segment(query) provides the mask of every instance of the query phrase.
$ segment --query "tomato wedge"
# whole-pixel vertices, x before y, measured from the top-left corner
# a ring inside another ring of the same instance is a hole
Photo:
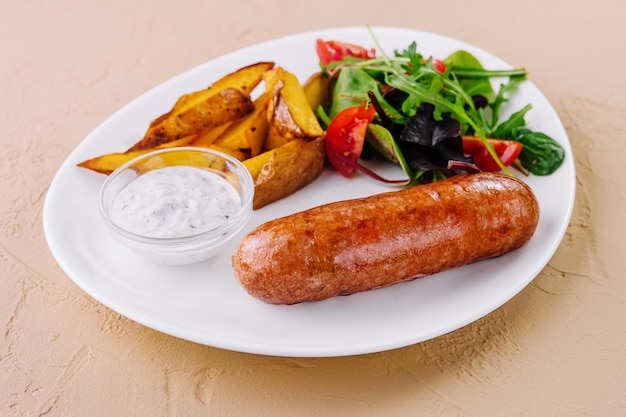
[[[475,165],[483,171],[494,172],[501,171],[500,167],[490,154],[480,138],[472,136],[463,136],[463,152],[473,157]],[[516,160],[521,152],[523,147],[522,143],[516,141],[496,139],[486,139],[492,145],[496,153],[504,166],[509,166]]]
[[[316,44],[316,51],[321,64],[325,66],[334,61],[341,61],[346,56],[348,56],[365,59],[370,59],[376,57],[376,50],[373,48],[369,50],[357,45],[338,41],[325,41],[321,39],[317,39]]]
[[[443,61],[436,59],[433,58],[431,62],[432,62],[433,68],[440,73],[443,74],[446,72],[446,65]],[[422,64],[426,64],[428,62],[426,59],[422,59]]]
[[[435,69],[437,71],[442,74],[444,74],[446,71],[446,64],[443,62],[437,59],[433,59],[433,61],[432,62]]]
[[[349,159],[355,162],[359,159],[363,149],[365,136],[368,124],[372,121],[376,113],[375,107],[366,105],[358,105],[343,109],[332,119],[328,126],[326,133],[325,144],[327,157],[331,164],[344,176],[349,178],[352,177],[355,171],[355,167],[345,162],[341,156]]]

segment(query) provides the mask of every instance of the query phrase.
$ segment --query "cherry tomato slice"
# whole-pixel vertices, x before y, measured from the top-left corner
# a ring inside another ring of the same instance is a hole
[[[463,136],[463,152],[473,157],[475,165],[483,171],[494,172],[501,171],[500,167],[490,154],[480,138],[471,136]],[[493,146],[495,151],[504,166],[510,166],[518,157],[521,152],[523,147],[522,143],[515,141],[495,139],[486,139]]]
[[[446,67],[445,63],[437,59],[433,59],[433,65],[436,71],[437,71],[442,74],[444,74],[446,71]]]
[[[432,59],[432,64],[435,70],[442,74],[446,73],[446,65],[443,61],[436,59]],[[428,62],[426,59],[422,59],[422,64],[426,64]],[[412,67],[411,63],[409,65]]]
[[[321,39],[317,39],[316,44],[316,51],[321,64],[325,66],[334,61],[341,61],[346,56],[350,56],[358,58],[369,59],[376,57],[376,52],[373,48],[368,50],[360,46],[344,42],[334,41],[325,41]]]
[[[359,159],[363,149],[365,136],[368,124],[372,121],[376,113],[374,106],[360,105],[344,108],[332,119],[328,126],[326,133],[325,144],[327,157],[331,164],[344,176],[349,178],[355,173],[355,168],[345,162],[337,155],[341,155],[355,162]]]

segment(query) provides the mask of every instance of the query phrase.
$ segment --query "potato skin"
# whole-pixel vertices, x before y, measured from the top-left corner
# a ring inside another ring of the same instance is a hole
[[[437,182],[364,198],[331,203],[267,222],[250,233],[242,240],[232,260],[235,276],[246,291],[254,297],[271,304],[293,304],[308,301],[317,301],[340,295],[348,295],[410,280],[506,253],[525,244],[534,233],[539,219],[539,205],[531,189],[518,179],[500,174],[481,173],[457,176]]]
[[[324,137],[321,136],[312,140],[308,140],[300,138],[294,139],[285,144],[243,162],[252,174],[254,180],[255,190],[252,207],[256,210],[294,193],[317,179],[324,169],[325,155]]]

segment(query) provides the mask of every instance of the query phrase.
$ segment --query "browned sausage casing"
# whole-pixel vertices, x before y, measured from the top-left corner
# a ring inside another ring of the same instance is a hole
[[[264,223],[243,239],[233,258],[234,273],[242,286],[253,296],[267,303],[278,304],[292,304],[308,301],[317,301],[340,295],[346,295],[387,286],[503,254],[525,244],[535,232],[539,216],[538,202],[530,188],[518,179],[500,174],[481,173],[455,176],[445,180],[364,198],[331,203]]]

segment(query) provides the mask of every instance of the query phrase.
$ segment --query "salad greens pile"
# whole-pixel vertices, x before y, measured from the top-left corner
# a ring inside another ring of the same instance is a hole
[[[512,174],[497,154],[491,139],[515,142],[522,145],[514,166],[526,174],[549,175],[558,169],[565,156],[561,145],[544,133],[533,131],[526,123],[525,116],[532,107],[530,103],[501,121],[505,106],[520,84],[528,78],[525,69],[497,70],[486,70],[475,56],[464,50],[456,51],[441,61],[420,54],[414,41],[405,50],[395,50],[393,56],[384,55],[368,58],[346,55],[340,60],[321,65],[324,73],[329,76],[332,88],[330,105],[314,109],[320,121],[326,128],[335,116],[346,108],[367,103],[376,109],[374,120],[368,124],[362,158],[376,152],[401,167],[409,179],[402,185],[410,185],[438,180],[458,173],[479,171],[472,157],[463,151],[463,137],[478,137],[502,171]],[[491,84],[494,77],[503,80],[496,91]]]

